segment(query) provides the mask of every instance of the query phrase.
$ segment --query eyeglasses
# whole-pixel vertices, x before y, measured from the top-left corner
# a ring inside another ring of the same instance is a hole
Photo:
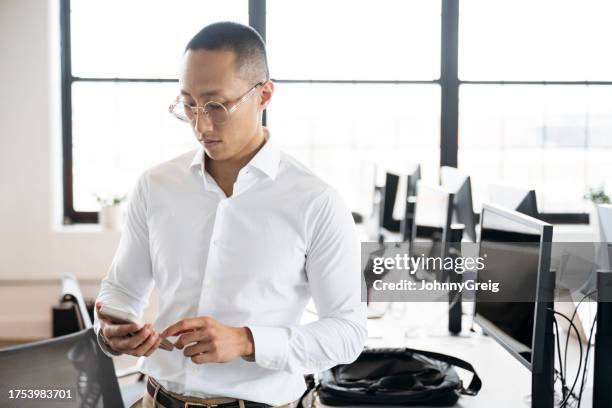
[[[202,106],[188,104],[183,100],[181,96],[177,97],[174,103],[169,106],[169,112],[182,121],[193,123],[197,120],[198,112],[203,112],[205,116],[215,124],[222,124],[229,121],[231,114],[235,112],[239,106],[251,96],[255,91],[257,87],[262,86],[265,82],[259,82],[252,87],[249,91],[240,98],[229,108],[225,106],[225,104],[213,101],[208,102]]]

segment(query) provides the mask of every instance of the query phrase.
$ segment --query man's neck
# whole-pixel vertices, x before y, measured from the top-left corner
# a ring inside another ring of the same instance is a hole
[[[228,197],[232,195],[233,185],[235,182],[239,172],[257,153],[266,142],[264,128],[260,125],[256,138],[255,136],[236,157],[226,160],[213,160],[209,157],[206,158],[205,163],[206,170],[213,178],[222,189]]]

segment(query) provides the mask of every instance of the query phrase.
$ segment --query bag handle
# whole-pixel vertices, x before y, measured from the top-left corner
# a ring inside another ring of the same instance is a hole
[[[472,380],[467,388],[461,387],[461,394],[473,396],[477,395],[482,386],[482,382],[480,378],[477,374],[473,366],[468,362],[459,358],[441,353],[409,348],[403,348],[403,350],[408,353],[414,353],[423,355],[452,365],[467,370],[473,374]]]

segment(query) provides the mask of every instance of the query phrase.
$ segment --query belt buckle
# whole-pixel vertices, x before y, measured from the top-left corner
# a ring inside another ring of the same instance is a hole
[[[190,402],[185,402],[184,407],[185,408],[195,407],[199,407],[214,408],[218,406],[218,404],[211,404],[207,403],[205,404]]]

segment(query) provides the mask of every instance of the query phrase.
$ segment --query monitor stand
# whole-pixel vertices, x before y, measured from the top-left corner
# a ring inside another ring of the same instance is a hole
[[[531,369],[532,375],[532,393],[531,404],[532,408],[554,408],[554,369],[555,335],[553,331],[554,309],[554,292],[556,273],[553,271],[547,273],[546,289],[539,291],[545,297],[549,297],[541,300],[539,307],[543,307],[546,309],[542,343],[541,347],[542,353],[538,355],[532,351],[531,360],[532,365]]]
[[[448,317],[448,330],[453,335],[459,335],[462,329],[462,295],[460,291],[456,290],[449,290],[448,297],[449,306]],[[453,257],[457,257],[462,256],[461,249],[461,244],[464,226],[461,224],[455,224],[451,226],[448,252],[448,256]],[[461,283],[463,279],[463,274],[459,274],[454,271],[449,271],[448,276],[449,282]]]

